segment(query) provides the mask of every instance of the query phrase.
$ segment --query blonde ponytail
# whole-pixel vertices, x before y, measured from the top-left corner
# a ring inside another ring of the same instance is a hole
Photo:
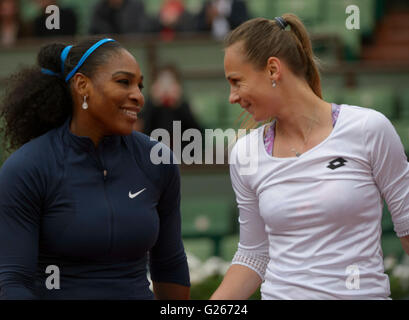
[[[305,77],[314,93],[319,97],[322,98],[321,82],[318,67],[318,59],[314,55],[312,48],[312,44],[310,38],[306,29],[304,25],[298,17],[293,14],[284,14],[282,17],[287,23],[291,28],[290,32],[293,36],[300,54],[303,58],[305,67],[306,67],[305,73]]]

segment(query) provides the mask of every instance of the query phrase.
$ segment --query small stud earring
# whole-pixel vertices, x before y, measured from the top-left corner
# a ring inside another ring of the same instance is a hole
[[[88,105],[86,101],[87,97],[88,96],[84,96],[84,100],[82,106],[82,107],[84,110],[88,109]]]
[[[273,80],[272,83],[272,87],[275,88],[276,88],[277,85],[275,80]]]

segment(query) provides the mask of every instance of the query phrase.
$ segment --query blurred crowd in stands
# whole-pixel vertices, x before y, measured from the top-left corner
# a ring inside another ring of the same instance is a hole
[[[189,12],[183,0],[162,0],[159,10],[155,15],[147,13],[144,0],[98,0],[93,7],[89,21],[88,34],[118,34],[155,33],[165,40],[171,40],[179,33],[189,32],[194,33],[203,32],[212,34],[216,39],[221,39],[230,31],[249,18],[249,14],[246,4],[243,0],[204,0],[200,11],[196,13]],[[74,9],[56,0],[29,0],[37,6],[40,14],[29,21],[23,21],[21,11],[21,0],[0,0],[0,46],[10,46],[18,39],[23,37],[72,36],[78,34],[78,17]],[[51,15],[46,13],[46,8],[51,5],[58,6],[60,13],[60,29],[47,29],[45,21]]]
[[[141,131],[150,136],[155,129],[164,129],[169,133],[170,143],[169,147],[173,148],[173,139],[174,125],[175,121],[180,121],[180,132],[184,132],[189,129],[196,129],[203,135],[204,130],[192,111],[191,105],[183,91],[182,78],[179,69],[174,65],[170,64],[162,66],[156,70],[152,85],[146,98],[146,102],[139,117],[135,130]],[[189,137],[189,141],[183,140],[181,144],[182,149],[189,144],[191,139]]]

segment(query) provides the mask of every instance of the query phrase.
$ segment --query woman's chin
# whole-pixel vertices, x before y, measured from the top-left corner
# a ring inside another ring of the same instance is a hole
[[[254,121],[259,122],[261,122],[269,120],[271,118],[262,115],[254,114],[252,116],[254,120]]]
[[[118,129],[116,134],[123,136],[125,136],[129,135],[136,129],[135,124],[125,124],[127,125],[123,125]]]

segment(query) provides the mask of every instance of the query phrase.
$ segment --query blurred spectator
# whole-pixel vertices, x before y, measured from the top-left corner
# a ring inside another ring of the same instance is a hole
[[[89,34],[121,34],[132,33],[149,32],[152,28],[152,22],[145,12],[144,2],[140,0],[100,0],[96,5],[93,12],[90,27]]]
[[[73,9],[69,8],[65,8],[58,4],[58,1],[54,0],[35,0],[40,9],[40,15],[34,19],[34,36],[39,37],[45,37],[68,36],[72,36],[76,34],[77,30],[77,18],[76,14]],[[59,8],[60,18],[60,29],[48,29],[46,26],[46,22],[47,18],[52,14],[46,14],[46,8],[51,5],[55,5]]]
[[[245,2],[241,0],[208,0],[204,2],[198,16],[198,31],[211,31],[213,36],[217,39],[222,39],[229,31],[234,29],[243,22],[249,19],[249,13]]]
[[[186,9],[182,0],[164,0],[162,3],[159,14],[159,29],[162,39],[167,40],[171,40],[175,37],[176,33],[194,31],[196,22],[193,15],[189,13],[187,9]]]
[[[197,129],[202,132],[202,128],[196,120],[192,112],[189,104],[184,96],[181,81],[178,70],[174,67],[170,65],[160,68],[156,74],[148,97],[142,112],[141,117],[143,124],[143,132],[149,136],[153,130],[160,128],[167,130],[172,141],[173,133],[173,121],[181,121],[181,133],[190,128]],[[189,143],[190,142],[182,142],[182,148]],[[171,141],[171,148],[173,144]]]
[[[24,35],[25,35],[26,31],[22,23],[20,16],[19,4],[17,0],[0,0],[0,46],[10,46],[14,44],[17,39]]]

